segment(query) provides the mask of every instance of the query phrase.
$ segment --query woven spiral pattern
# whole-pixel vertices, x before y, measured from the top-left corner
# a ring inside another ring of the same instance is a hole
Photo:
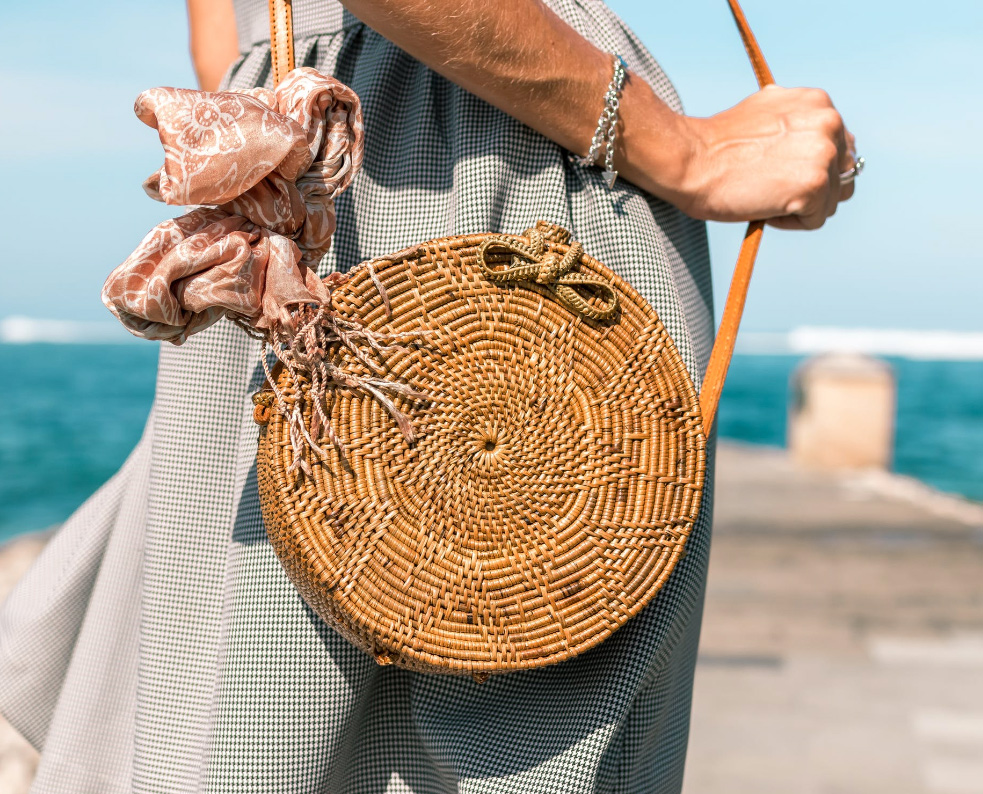
[[[469,674],[480,680],[490,674],[543,666],[574,656],[607,638],[654,597],[679,560],[698,512],[705,471],[705,444],[695,390],[675,346],[649,304],[622,279],[585,253],[578,272],[606,279],[618,294],[619,312],[610,320],[592,320],[558,301],[547,284],[490,282],[478,265],[478,245],[490,235],[468,235],[431,241],[372,265],[391,299],[391,317],[366,268],[358,268],[333,297],[337,311],[380,331],[428,330],[425,339],[386,356],[387,375],[429,392],[429,401],[395,400],[412,419],[416,439],[408,443],[379,401],[341,389],[328,393],[327,414],[346,447],[346,464],[328,441],[329,460],[314,463],[312,479],[286,473],[292,459],[287,424],[275,410],[261,432],[257,473],[264,517],[273,547],[305,600],[325,620],[380,661],[422,671]],[[564,231],[540,222],[548,251],[561,256],[569,250]],[[368,374],[365,365],[341,347],[328,352],[345,371]],[[277,379],[290,404],[307,388],[283,372]],[[487,265],[508,268],[512,256],[488,252]]]

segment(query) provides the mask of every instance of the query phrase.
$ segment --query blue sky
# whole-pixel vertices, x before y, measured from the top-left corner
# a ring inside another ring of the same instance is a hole
[[[981,79],[983,75],[983,4],[975,0],[939,0],[930,4],[902,4],[880,0],[805,2],[745,0],[745,9],[780,84],[826,87],[858,138],[858,148],[869,162],[854,198],[818,233],[767,232],[746,315],[746,330],[775,331],[806,325],[983,331],[983,273],[977,195],[983,181]],[[0,27],[7,35],[0,56],[0,212],[5,222],[0,228],[0,314],[99,321],[108,316],[97,297],[104,277],[170,209],[145,198],[139,184],[162,160],[156,136],[132,115],[132,101],[141,90],[156,85],[194,85],[188,57],[184,5],[177,1],[79,3],[52,0],[42,3],[2,4]],[[688,113],[705,116],[731,105],[755,89],[753,79],[724,0],[608,0],[658,58],[678,88]],[[719,309],[742,232],[740,226],[712,225],[711,232]]]

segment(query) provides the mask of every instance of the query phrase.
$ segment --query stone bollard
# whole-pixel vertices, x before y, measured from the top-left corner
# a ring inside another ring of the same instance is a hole
[[[889,468],[892,463],[895,422],[896,386],[892,368],[884,361],[859,354],[825,354],[808,360],[798,367],[792,377],[792,394],[788,425],[788,446],[793,460],[805,466],[828,469]]]

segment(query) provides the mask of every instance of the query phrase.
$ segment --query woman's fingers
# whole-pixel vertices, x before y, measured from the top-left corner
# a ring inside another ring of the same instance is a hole
[[[845,134],[846,140],[847,148],[841,163],[841,173],[845,173],[853,168],[857,160],[856,140],[854,135],[847,129]],[[839,199],[841,201],[849,200],[853,195],[855,190],[855,180],[852,179],[840,186]]]
[[[803,173],[800,179],[800,195],[788,205],[788,214],[799,218],[803,229],[812,230],[820,228],[835,211],[840,190],[838,165],[839,155],[836,145],[827,138],[818,145],[811,161],[802,166]]]
[[[848,186],[841,183],[840,174],[852,167],[853,161],[849,137],[841,116],[835,109],[830,98],[825,92],[810,89],[805,92],[806,102],[812,105],[812,110],[804,115],[803,125],[814,130],[823,142],[817,149],[815,166],[826,168],[819,185],[814,184],[812,200],[807,202],[800,214],[801,228],[810,230],[822,227],[827,219],[835,214]],[[797,228],[784,220],[785,228]]]
[[[830,156],[827,166],[827,181],[824,199],[824,215],[816,228],[822,225],[826,219],[835,214],[839,200],[841,188],[840,177],[842,170],[839,165],[849,156],[845,125],[842,118],[835,108],[829,95],[824,92],[820,92],[819,100],[821,117],[820,132],[826,136],[835,146],[835,152],[830,152]]]
[[[848,130],[845,131],[847,147],[850,157],[855,160],[857,155],[856,144],[856,139],[853,133]]]
[[[840,185],[839,196],[839,201],[841,202],[849,200],[854,195],[855,189],[855,184],[853,179],[848,182]]]
[[[836,211],[838,203],[842,200],[843,186],[840,180],[840,175],[845,170],[842,166],[844,160],[851,161],[849,135],[842,118],[838,112],[836,112],[835,134],[836,138],[838,157],[831,170],[831,187],[829,197],[831,204],[828,218],[832,216]]]
[[[839,202],[853,196],[853,183],[841,184],[840,174],[850,169],[855,161],[855,138],[846,128],[841,116],[835,108],[829,95],[822,89],[799,89],[798,95],[802,110],[797,116],[797,126],[819,135],[826,145],[817,147],[816,165],[826,165],[822,186],[812,185],[812,199],[806,202],[798,215],[798,224],[790,215],[775,219],[774,225],[780,228],[818,229],[836,212]]]
[[[803,224],[801,217],[796,215],[787,215],[769,219],[765,224],[778,229],[799,231],[808,229]]]

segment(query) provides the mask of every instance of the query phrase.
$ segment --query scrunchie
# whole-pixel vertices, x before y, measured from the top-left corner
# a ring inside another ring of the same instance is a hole
[[[359,99],[349,87],[310,68],[297,68],[274,89],[210,92],[171,88],[153,88],[138,96],[134,109],[141,121],[158,130],[165,153],[165,164],[143,184],[149,196],[171,205],[207,205],[156,226],[107,280],[102,291],[103,304],[136,336],[179,343],[228,314],[259,330],[293,327],[292,309],[302,304],[324,305],[329,299],[328,289],[315,274],[316,266],[328,249],[335,226],[334,198],[349,185],[362,164],[363,132]]]

